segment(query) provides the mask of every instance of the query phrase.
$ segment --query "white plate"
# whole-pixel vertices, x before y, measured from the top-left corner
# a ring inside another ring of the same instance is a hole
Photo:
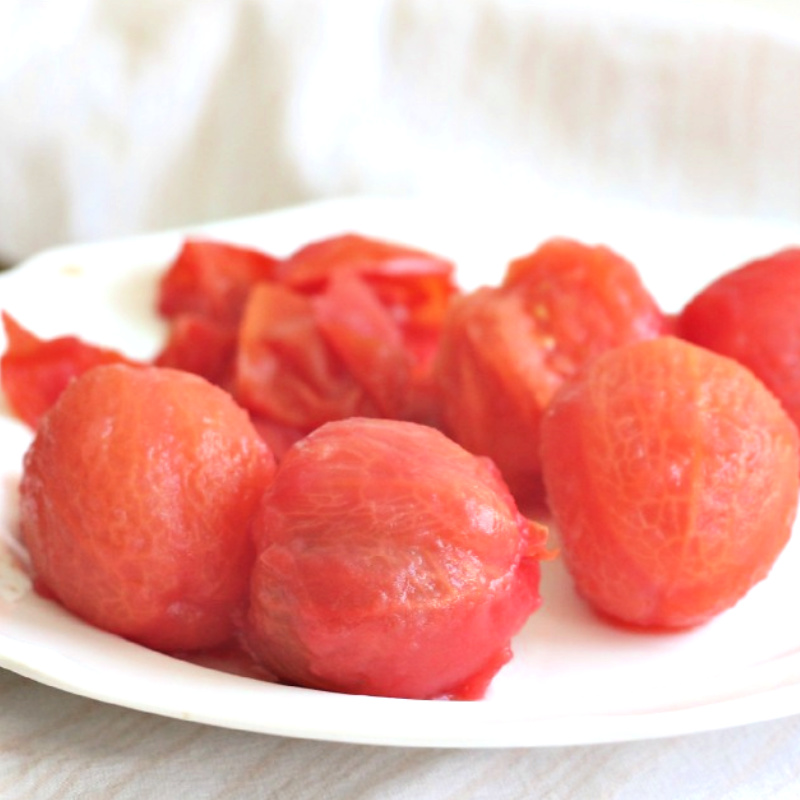
[[[0,560],[0,665],[44,683],[107,702],[169,716],[233,728],[298,737],[390,745],[488,747],[562,745],[650,738],[731,726],[800,713],[800,630],[793,611],[800,606],[800,542],[789,544],[770,576],[736,607],[698,630],[679,634],[642,634],[611,627],[593,616],[574,595],[559,562],[543,564],[543,606],[514,641],[515,659],[498,674],[485,700],[477,702],[428,702],[341,695],[270,684],[167,657],[91,628],[32,592],[24,573],[14,565],[16,486],[29,433],[2,408],[0,420],[0,533],[7,549]],[[207,235],[257,245],[281,255],[312,239],[350,230],[425,247],[455,259],[464,286],[497,282],[509,258],[526,253],[548,236],[559,234],[611,245],[636,263],[650,288],[668,310],[675,310],[713,276],[752,257],[800,240],[800,227],[743,220],[684,218],[629,209],[532,202],[488,210],[449,200],[352,199],[333,201],[205,227]],[[0,305],[43,337],[70,332],[143,358],[157,351],[165,329],[153,312],[156,279],[185,236],[185,231],[48,251],[0,278]]]

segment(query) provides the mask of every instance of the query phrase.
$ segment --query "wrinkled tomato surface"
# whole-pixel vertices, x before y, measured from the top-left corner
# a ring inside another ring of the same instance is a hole
[[[492,462],[473,456],[432,428],[408,422],[356,418],[326,424],[295,445],[285,456],[256,516],[254,531],[257,550],[246,629],[248,646],[267,669],[289,683],[342,692],[415,698],[481,696],[493,674],[510,658],[509,641],[539,604],[539,562],[544,550],[544,528],[522,518]]]
[[[789,248],[767,257],[755,260],[722,276],[698,293],[684,308],[678,318],[677,329],[679,335],[690,341],[737,360],[753,371],[781,401],[796,424],[800,425],[800,248]]]
[[[571,240],[553,239],[528,256],[511,262],[501,288],[484,288],[453,303],[444,326],[434,374],[441,394],[441,414],[445,432],[473,452],[487,455],[495,460],[522,506],[541,506],[543,500],[539,446],[541,416],[557,388],[583,365],[612,347],[661,335],[666,320],[631,264],[606,247],[592,247]]]
[[[274,471],[274,459],[246,416],[225,392],[196,376],[170,369],[109,365],[96,367],[72,382],[42,419],[26,456],[20,490],[20,527],[39,587],[73,612],[98,627],[159,650],[180,651],[211,647],[230,640],[242,615],[254,554],[249,534],[250,518]]]
[[[542,427],[542,460],[549,503],[561,538],[563,555],[579,592],[599,611],[620,621],[643,627],[678,628],[698,625],[733,605],[767,574],[789,538],[797,504],[798,482],[798,434],[779,402],[750,371],[734,361],[670,336],[617,348],[602,355],[561,388],[545,414]]]

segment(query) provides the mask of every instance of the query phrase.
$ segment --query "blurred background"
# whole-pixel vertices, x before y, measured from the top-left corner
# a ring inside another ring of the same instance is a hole
[[[674,0],[670,3],[582,2],[531,0],[338,0],[4,0],[0,5],[0,261],[12,263],[50,245],[124,235],[250,213],[327,197],[358,194],[472,195],[487,202],[525,204],[531,197],[572,196],[694,213],[800,218],[800,4],[789,0]]]

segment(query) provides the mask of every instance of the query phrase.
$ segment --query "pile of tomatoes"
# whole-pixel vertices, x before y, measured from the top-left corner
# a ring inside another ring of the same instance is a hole
[[[800,389],[800,250],[787,250],[731,271],[704,289],[677,315],[665,315],[631,263],[609,248],[556,238],[509,264],[500,284],[463,292],[450,260],[404,245],[348,234],[311,243],[284,258],[231,243],[188,239],[160,280],[158,310],[170,323],[162,352],[148,365],[72,336],[43,341],[4,312],[8,347],[0,362],[2,387],[14,412],[36,430],[21,485],[21,527],[40,589],[95,625],[167,652],[209,648],[235,639],[276,679],[322,689],[408,697],[479,697],[510,654],[510,640],[539,605],[539,561],[548,557],[546,522],[580,593],[603,616],[635,627],[678,629],[700,624],[733,605],[767,574],[790,537],[798,496]]]

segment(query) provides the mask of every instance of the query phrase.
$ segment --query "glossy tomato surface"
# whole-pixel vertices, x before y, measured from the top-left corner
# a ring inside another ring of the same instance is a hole
[[[287,682],[331,691],[414,698],[480,696],[494,673],[510,658],[510,639],[540,604],[538,584],[545,529],[522,518],[498,473],[487,460],[474,457],[433,429],[409,422],[355,419],[326,424],[293,447],[285,456],[261,506],[254,528],[258,553],[253,578],[246,636],[250,647],[263,665]]]
[[[781,401],[796,424],[800,425],[800,248],[791,248],[751,262],[722,276],[697,294],[687,305],[678,317],[677,332],[688,340],[735,359],[753,371]]]

